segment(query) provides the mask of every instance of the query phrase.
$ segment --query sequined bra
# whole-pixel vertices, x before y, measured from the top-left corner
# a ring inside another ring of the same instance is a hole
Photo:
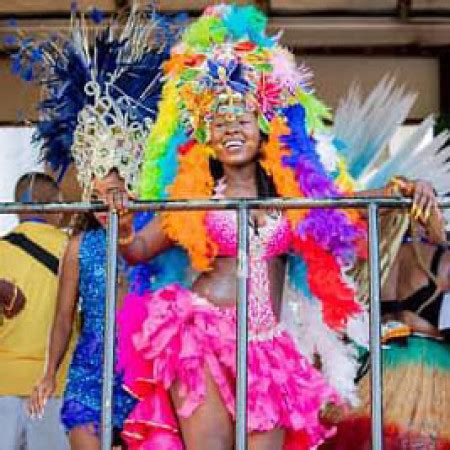
[[[269,213],[265,216],[265,224],[257,226],[253,223],[249,224],[250,247],[258,247],[260,256],[265,259],[269,259],[288,252],[291,242],[291,232],[289,223],[285,217],[279,212]],[[209,211],[206,216],[206,227],[210,237],[218,246],[218,255],[234,257],[237,256],[237,216],[235,211]]]

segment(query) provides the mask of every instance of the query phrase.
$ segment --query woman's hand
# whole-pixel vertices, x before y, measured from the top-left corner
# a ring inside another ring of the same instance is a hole
[[[114,210],[118,212],[119,218],[119,245],[127,245],[131,244],[134,238],[133,216],[132,212],[128,211],[127,207],[129,203],[129,200],[134,200],[135,198],[133,195],[126,192],[118,192],[118,194],[110,199],[107,199],[107,204]]]
[[[435,193],[432,185],[428,181],[418,180],[412,181],[400,176],[395,176],[388,184],[385,189],[385,194],[391,195],[395,195],[399,193],[405,197],[413,199],[411,214],[413,219],[419,221],[422,225],[426,225],[432,215],[440,214]]]
[[[4,279],[0,279],[0,308],[2,312],[6,318],[10,319],[17,315],[24,308],[26,301],[25,296],[20,288],[16,285]]]
[[[427,237],[430,242],[438,245],[447,243],[447,241],[444,216],[439,208],[435,208],[437,209],[432,209],[431,214],[429,218],[427,223],[423,227],[424,231]]]
[[[33,418],[41,418],[44,413],[44,409],[47,402],[54,392],[56,387],[55,376],[45,375],[39,383],[33,388],[28,404],[28,409],[29,415]]]
[[[440,335],[439,330],[427,321],[414,312],[406,310],[401,311],[399,317],[400,321],[407,325],[413,332],[422,333],[434,337],[439,337]]]
[[[414,190],[412,194],[413,203],[411,212],[413,219],[420,221],[423,225],[427,224],[432,213],[439,212],[439,209],[433,187],[429,182],[419,180],[414,182]]]
[[[96,190],[99,199],[109,206],[110,210],[118,213],[119,217],[119,243],[122,245],[129,245],[133,240],[134,235],[133,222],[133,215],[128,209],[129,201],[135,199],[134,195],[127,192],[122,178],[116,173],[112,171],[104,180],[96,180],[95,183]]]

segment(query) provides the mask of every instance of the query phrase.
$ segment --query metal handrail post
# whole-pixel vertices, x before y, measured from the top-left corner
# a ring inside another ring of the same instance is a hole
[[[112,446],[112,436],[113,426],[112,422],[113,410],[113,393],[115,341],[115,318],[117,298],[117,253],[119,219],[116,211],[110,210],[107,231],[107,253],[105,315],[104,340],[103,378],[102,401],[101,442],[101,450],[111,450]]]
[[[237,355],[236,406],[236,450],[247,450],[247,359],[248,327],[247,323],[248,315],[248,291],[249,269],[249,247],[248,224],[249,212],[247,204],[244,201],[239,204],[238,213],[238,250],[237,273]]]
[[[370,286],[370,352],[371,374],[371,418],[372,450],[383,450],[383,403],[382,380],[381,342],[380,295],[380,277],[379,244],[378,206],[375,202],[369,204],[368,210],[369,220],[369,254]]]

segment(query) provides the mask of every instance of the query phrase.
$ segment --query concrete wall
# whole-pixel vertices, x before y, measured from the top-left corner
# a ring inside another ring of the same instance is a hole
[[[334,54],[330,55],[311,55],[299,56],[299,61],[304,60],[315,71],[315,82],[318,94],[328,105],[335,108],[340,97],[344,95],[351,83],[356,80],[360,81],[364,89],[368,90],[380,80],[386,73],[395,74],[399,83],[403,83],[410,89],[419,93],[418,99],[411,113],[411,119],[420,119],[432,113],[439,113],[439,68],[437,58],[425,57],[368,56],[362,55],[350,56]],[[39,91],[37,87],[23,82],[9,72],[9,60],[4,57],[0,62],[0,123],[23,123],[24,119],[32,121],[37,119],[37,115],[35,107],[39,99]]]

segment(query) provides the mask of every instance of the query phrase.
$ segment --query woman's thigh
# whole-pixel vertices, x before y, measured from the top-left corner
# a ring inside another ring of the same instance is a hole
[[[205,401],[187,418],[178,416],[180,426],[184,443],[187,450],[232,450],[234,429],[232,420],[223,402],[219,391],[208,369],[206,369],[206,394]],[[177,410],[181,407],[184,399],[179,396],[178,389],[178,385],[176,382],[171,389],[171,395],[174,405]]]
[[[70,442],[71,450],[100,450],[100,440],[98,436],[95,431],[94,425],[89,425],[85,426],[79,426],[72,429],[69,434],[69,438]]]

